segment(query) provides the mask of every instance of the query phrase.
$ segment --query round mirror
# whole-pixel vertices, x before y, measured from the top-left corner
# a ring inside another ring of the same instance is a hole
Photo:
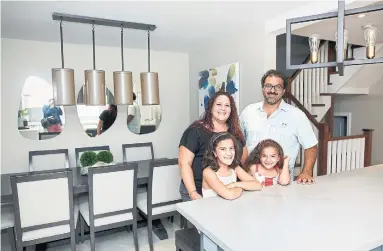
[[[61,106],[56,106],[53,97],[53,91],[52,84],[41,78],[35,76],[31,76],[27,78],[22,91],[18,114],[18,129],[20,134],[27,139],[38,140],[43,140],[55,137],[60,134],[63,129],[65,123],[64,108]]]
[[[136,134],[144,134],[151,133],[157,130],[161,121],[161,109],[160,105],[142,105],[141,92],[136,92],[138,93],[133,93],[133,105],[128,105],[127,125],[130,131]]]
[[[102,134],[110,128],[113,124],[117,116],[117,107],[114,103],[114,97],[110,90],[106,86],[106,101],[107,105],[103,106],[85,106],[85,98],[84,87],[81,87],[78,95],[77,102],[77,111],[80,122],[85,132],[91,137],[95,137]]]

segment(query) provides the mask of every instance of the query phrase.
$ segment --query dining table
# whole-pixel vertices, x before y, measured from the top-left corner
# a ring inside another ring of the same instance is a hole
[[[293,183],[286,186],[277,185],[264,188],[260,191],[245,191],[237,200],[226,200],[218,196],[194,201],[180,203],[176,205],[177,211],[200,231],[201,241],[201,250],[207,251],[214,250],[237,251],[253,250],[318,251],[356,251],[383,250],[383,164],[333,174],[315,177],[315,184],[309,185]]]
[[[13,199],[10,181],[10,177],[14,175],[22,175],[27,174],[38,173],[38,171],[34,172],[13,173],[1,174],[1,207],[13,207]],[[149,175],[150,165],[151,161],[156,161],[168,160],[168,158],[158,158],[156,159],[150,160],[129,161],[128,163],[138,163],[137,174],[137,185],[139,189],[146,189],[149,179]],[[82,195],[87,194],[89,190],[88,183],[88,176],[81,173],[81,167],[72,167],[68,168],[71,169],[73,174],[73,192],[75,197]],[[160,240],[163,240],[169,238],[165,228],[161,223],[159,219],[153,222],[153,231]],[[147,220],[139,215],[138,220],[140,222]],[[145,228],[146,224],[137,224]],[[114,163],[118,165],[123,163]]]

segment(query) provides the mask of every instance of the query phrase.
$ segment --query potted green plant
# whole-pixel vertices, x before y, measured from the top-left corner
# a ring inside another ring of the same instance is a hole
[[[88,173],[88,168],[92,166],[96,163],[97,163],[97,155],[95,152],[91,151],[87,151],[83,153],[80,158],[81,168],[81,174],[83,174],[83,175]]]
[[[106,163],[108,164],[113,162],[113,156],[111,152],[109,151],[100,151],[97,155],[97,161],[104,162],[102,163]]]
[[[90,152],[84,152],[81,157],[80,160],[82,166],[81,169],[81,173],[82,175],[86,175],[88,173],[88,169],[92,167],[104,166],[116,164],[113,161],[113,156],[111,152],[109,151],[101,151],[97,153],[89,151]],[[85,154],[84,161],[82,161],[82,159]]]

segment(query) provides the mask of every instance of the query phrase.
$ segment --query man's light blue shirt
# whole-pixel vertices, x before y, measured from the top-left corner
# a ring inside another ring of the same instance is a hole
[[[243,111],[240,116],[240,120],[241,128],[246,140],[246,145],[250,156],[250,153],[260,141],[267,139],[272,139],[278,142],[282,147],[285,155],[290,156],[290,161],[289,165],[291,178],[293,179],[294,173],[294,166],[301,144],[304,149],[310,148],[318,144],[318,141],[312,127],[311,123],[302,111],[288,104],[282,100],[278,109],[267,118],[267,114],[263,109],[264,101],[248,105]]]

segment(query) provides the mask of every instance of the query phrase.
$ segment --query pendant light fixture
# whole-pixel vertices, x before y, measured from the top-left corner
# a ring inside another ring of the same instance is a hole
[[[63,40],[62,21],[61,17],[60,24],[60,30],[61,52],[61,68],[52,68],[52,82],[53,96],[56,105],[62,106],[66,106],[75,105],[75,96],[74,73],[74,69],[64,68]]]
[[[95,59],[95,33],[94,22],[92,25],[93,54],[93,70],[85,70],[85,104],[88,105],[100,105],[98,106],[106,105],[105,84],[105,71],[101,70],[96,70]]]
[[[114,88],[114,104],[117,105],[132,105],[133,103],[133,87],[132,72],[128,71],[124,71],[124,65],[123,44],[123,26],[121,26],[121,52],[122,70],[113,72]]]
[[[314,34],[309,37],[309,41],[310,55],[311,63],[317,63],[319,58],[319,54],[320,36],[316,34]]]
[[[158,105],[160,104],[159,93],[159,86],[158,73],[156,72],[150,72],[150,31],[147,32],[148,38],[148,72],[140,73],[141,86],[142,104],[143,105]]]
[[[371,59],[375,57],[375,50],[377,34],[377,28],[372,25],[365,25],[364,27],[363,25],[364,32],[364,36],[366,48],[366,57],[369,59]]]

